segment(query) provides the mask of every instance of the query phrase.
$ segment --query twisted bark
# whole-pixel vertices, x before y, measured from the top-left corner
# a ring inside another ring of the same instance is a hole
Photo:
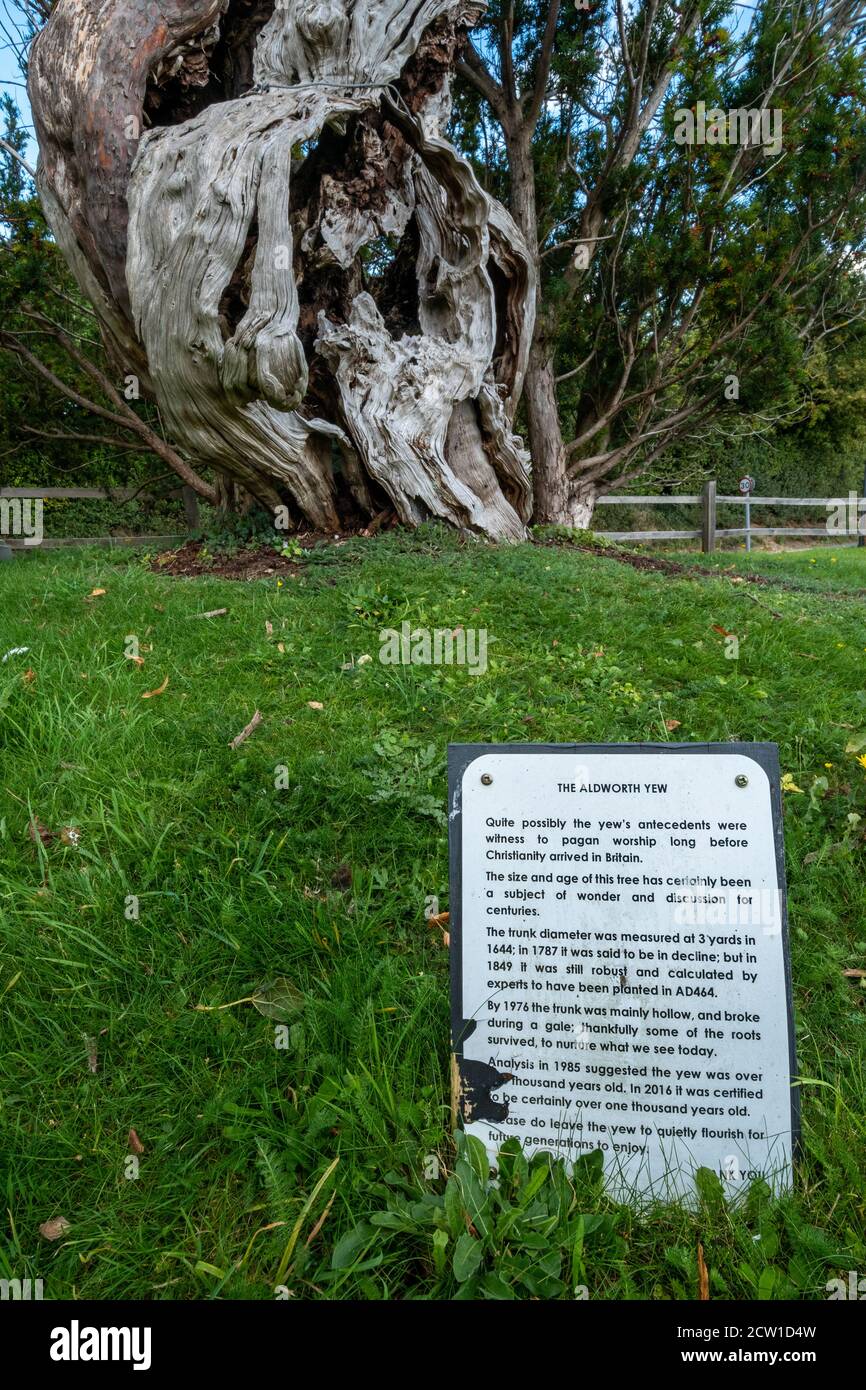
[[[277,0],[60,0],[32,51],[30,89],[40,150],[39,189],[57,240],[97,313],[112,357],[156,395],[168,431],[189,455],[269,504],[287,496],[310,525],[328,530],[391,505],[407,525],[433,516],[495,539],[520,539],[531,508],[527,456],[510,426],[526,368],[534,318],[535,271],[523,237],[506,211],[483,192],[470,167],[441,135],[455,53],[483,7],[475,0]]]

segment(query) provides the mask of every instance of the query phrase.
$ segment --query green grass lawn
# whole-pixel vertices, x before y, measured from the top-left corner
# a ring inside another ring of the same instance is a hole
[[[30,648],[0,665],[0,873],[3,1209],[0,1277],[43,1277],[46,1298],[274,1298],[277,1285],[296,1298],[572,1297],[578,1283],[594,1298],[696,1298],[700,1241],[714,1297],[823,1297],[827,1279],[866,1266],[866,991],[843,970],[866,966],[866,773],[854,754],[866,745],[866,552],[854,549],[714,558],[719,578],[641,574],[615,560],[564,548],[466,546],[433,530],[412,538],[396,533],[309,554],[298,577],[275,581],[177,580],[151,573],[139,557],[104,552],[32,553],[0,567],[0,650]],[[474,1152],[455,1158],[449,1115],[448,954],[423,914],[430,896],[448,907],[445,752],[447,742],[704,740],[774,740],[796,788],[785,796],[792,953],[805,1150],[792,1196],[777,1203],[758,1184],[735,1212],[708,1178],[696,1209],[634,1212],[604,1197],[594,1161],[583,1161],[571,1184],[536,1158],[528,1173],[514,1154],[493,1193],[473,1179]],[[378,659],[380,630],[402,623],[487,629],[489,669],[384,666]],[[737,575],[757,570],[795,587],[736,585]],[[70,1226],[54,1243],[39,1235],[40,1223],[63,1216]],[[238,749],[228,745],[259,709],[264,722]],[[739,659],[726,659],[726,632],[739,636]],[[127,658],[135,636],[145,665]]]
[[[749,553],[742,549],[721,549],[707,556],[696,550],[676,554],[676,559],[690,567],[718,569],[722,573],[759,575],[799,589],[825,589],[840,592],[856,592],[866,589],[866,549],[859,549],[854,543],[843,546],[825,546],[795,550],[755,550]]]

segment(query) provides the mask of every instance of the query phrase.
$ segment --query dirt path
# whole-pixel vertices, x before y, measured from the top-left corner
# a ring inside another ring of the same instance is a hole
[[[662,557],[655,557],[614,547],[569,546],[565,547],[625,564],[639,571],[660,573],[677,578],[703,577],[808,595],[824,597],[833,600],[866,598],[866,589],[842,590],[817,589],[788,579],[779,579],[754,573],[740,574],[701,565],[690,566]]]

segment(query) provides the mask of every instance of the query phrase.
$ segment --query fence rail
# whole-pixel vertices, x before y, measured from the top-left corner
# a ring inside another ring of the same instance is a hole
[[[135,489],[98,487],[69,488],[47,487],[10,487],[0,487],[0,498],[31,498],[75,500],[109,500],[117,502],[129,501],[136,497],[145,497],[149,495],[144,488]],[[177,495],[179,490],[175,489],[170,495]]]
[[[701,505],[701,529],[678,529],[650,531],[601,531],[597,533],[604,538],[617,541],[671,541],[700,539],[702,552],[708,553],[714,550],[718,538],[747,537],[747,544],[753,536],[792,536],[815,537],[832,535],[826,522],[822,527],[751,526],[750,511],[752,506],[844,508],[854,507],[857,520],[866,506],[866,501],[853,494],[843,498],[758,496],[750,494],[722,495],[717,493],[715,481],[708,481],[700,494],[659,496],[606,494],[596,499],[596,506],[634,505],[647,506],[680,505]],[[747,526],[720,529],[717,524],[717,506],[733,504],[746,506]],[[863,545],[862,532],[858,538]]]
[[[163,547],[186,541],[189,537],[185,532],[174,534],[140,534],[79,537],[43,538],[38,545],[28,544],[20,538],[0,538],[0,545],[6,545],[13,551],[24,551],[36,549],[49,550],[77,546],[94,546],[112,548],[147,545],[159,545]]]
[[[798,527],[756,526],[721,528],[717,527],[717,507],[735,504],[751,506],[845,508],[855,507],[857,516],[866,509],[866,501],[853,494],[843,498],[718,495],[715,481],[708,481],[700,494],[656,495],[625,495],[605,494],[596,499],[596,506],[652,506],[685,505],[702,507],[700,528],[660,530],[604,531],[597,533],[608,540],[641,542],[699,540],[704,553],[714,551],[718,537],[793,536],[816,537],[830,534],[827,525]],[[123,502],[152,496],[142,489],[116,488],[0,487],[0,500],[28,499],[103,500]],[[114,536],[42,539],[43,548],[58,548],[75,545],[124,546],[132,544],[171,544],[186,539],[183,534],[172,535]],[[198,497],[190,487],[171,489],[166,496],[183,498],[185,520],[189,531],[197,530],[199,523]],[[30,549],[25,540],[0,534],[0,547],[7,546],[12,550]]]
[[[185,523],[188,529],[186,533],[73,537],[43,537],[37,546],[22,537],[0,533],[0,559],[5,550],[24,551],[35,548],[54,549],[80,545],[97,546],[111,548],[145,544],[166,546],[185,541],[189,532],[197,530],[200,523],[198,496],[190,486],[171,488],[160,496],[182,499]],[[150,500],[155,496],[144,487],[137,488],[83,487],[76,488],[9,486],[0,488],[0,502],[19,500],[105,500],[120,503],[137,499]]]

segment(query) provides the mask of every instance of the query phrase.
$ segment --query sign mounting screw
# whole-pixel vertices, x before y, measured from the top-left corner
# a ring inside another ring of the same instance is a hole
[[[481,783],[486,786],[491,785],[493,780],[492,775],[488,773],[484,773],[481,777]]]
[[[739,787],[743,788],[747,786],[749,779],[745,774],[738,774],[735,778],[735,784]]]

